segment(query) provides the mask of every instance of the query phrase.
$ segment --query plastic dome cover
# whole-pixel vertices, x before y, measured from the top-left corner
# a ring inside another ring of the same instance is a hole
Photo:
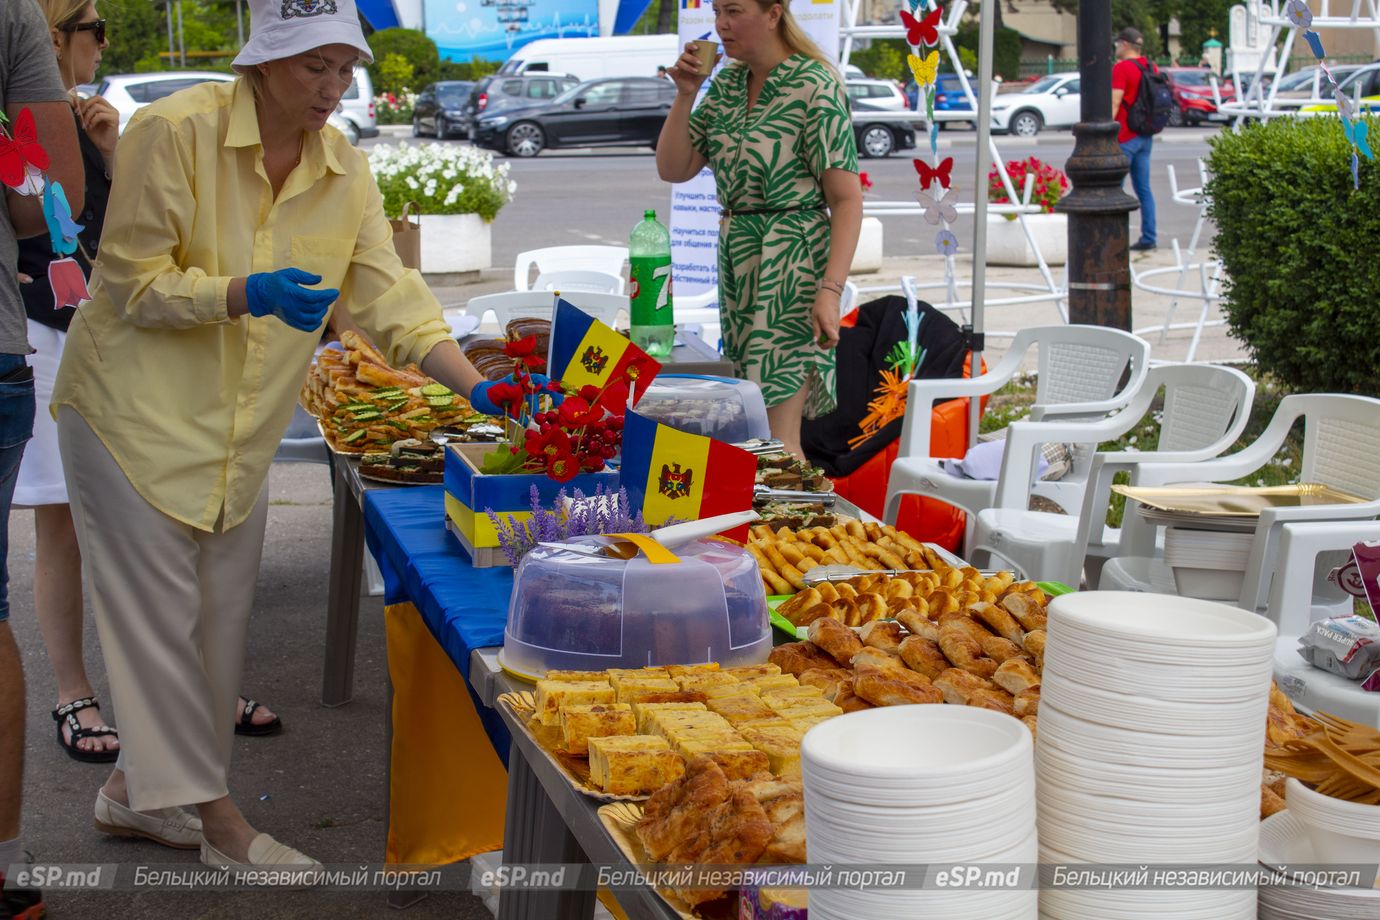
[[[503,649],[503,666],[520,675],[538,679],[553,669],[590,670],[714,662],[726,667],[764,662],[773,644],[768,609],[756,560],[743,548],[718,540],[703,540],[675,548],[679,563],[654,565],[641,555],[625,560],[540,545],[523,558],[515,579]],[[603,543],[598,537],[571,538],[570,543],[597,546]]]
[[[709,376],[660,374],[649,386],[635,409],[639,414],[688,433],[707,436],[730,443],[740,443],[754,438],[769,439],[771,435],[763,397],[757,385],[749,381]]]

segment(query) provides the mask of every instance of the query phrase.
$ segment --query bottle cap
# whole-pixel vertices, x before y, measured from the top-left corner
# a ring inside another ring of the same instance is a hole
[[[644,212],[644,219],[656,220],[656,213],[654,209],[646,209]]]

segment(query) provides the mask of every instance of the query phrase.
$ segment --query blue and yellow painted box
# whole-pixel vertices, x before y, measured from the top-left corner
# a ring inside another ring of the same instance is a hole
[[[484,444],[452,444],[447,446],[444,467],[445,506],[448,530],[456,536],[477,567],[509,564],[499,548],[498,530],[485,511],[491,509],[500,516],[522,521],[531,519],[531,489],[535,485],[543,507],[553,507],[562,488],[569,497],[577,490],[591,496],[601,485],[607,491],[616,491],[619,485],[619,473],[611,470],[595,473],[584,473],[565,483],[560,483],[543,474],[513,474],[493,475],[480,472],[484,457],[496,449],[508,449],[506,445]]]

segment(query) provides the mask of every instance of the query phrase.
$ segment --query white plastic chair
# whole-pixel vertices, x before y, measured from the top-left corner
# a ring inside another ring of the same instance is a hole
[[[1138,465],[1148,462],[1195,462],[1218,456],[1237,442],[1249,419],[1256,384],[1248,376],[1232,367],[1205,365],[1165,365],[1150,368],[1142,388],[1122,411],[1093,422],[1018,422],[1011,424],[993,506],[978,513],[970,558],[979,565],[984,553],[1001,557],[1026,576],[1079,586],[1090,542],[1095,558],[1116,554],[1120,532],[1104,526],[1112,474],[1130,470],[1133,483]],[[1075,451],[1075,466],[1067,478],[1085,482],[1082,508],[1077,515],[1027,510],[1035,471],[1034,456],[1043,443],[1073,441],[1087,448]],[[1121,451],[1091,455],[1097,444],[1116,439],[1140,426],[1162,387],[1165,393],[1158,448],[1154,451]]]
[[[976,513],[994,504],[997,482],[969,479],[949,474],[930,454],[931,417],[934,403],[958,397],[977,398],[997,391],[1015,376],[1028,350],[1038,347],[1038,375],[1036,397],[1029,416],[1032,421],[1057,420],[1072,421],[1095,420],[1123,407],[1139,392],[1148,371],[1150,346],[1146,341],[1129,333],[1101,326],[1061,325],[1024,329],[1013,338],[1010,348],[994,368],[978,377],[911,380],[897,459],[890,471],[884,515],[886,522],[895,524],[903,494],[917,494],[943,501],[968,513],[964,552],[971,546]],[[1081,500],[1082,483],[1065,484],[1041,482],[1034,491],[1069,508]],[[1126,384],[1117,389],[1129,365],[1130,372]]]
[[[530,291],[530,273],[534,265],[539,275],[556,271],[579,270],[597,271],[616,276],[621,276],[624,264],[628,259],[628,247],[581,245],[542,248],[519,253],[515,261],[514,291]]]
[[[531,318],[550,319],[554,314],[556,298],[551,291],[515,291],[497,293],[471,298],[464,311],[483,322],[488,314],[493,314],[500,330],[505,328],[510,320],[517,318]],[[561,298],[610,326],[614,325],[620,311],[629,312],[629,298],[625,295],[591,291],[562,290]]]
[[[1238,607],[1258,611],[1267,605],[1273,574],[1279,569],[1282,526],[1287,523],[1317,521],[1373,521],[1380,513],[1380,400],[1362,396],[1327,394],[1296,394],[1285,397],[1265,430],[1255,442],[1235,454],[1195,463],[1142,463],[1138,468],[1139,485],[1160,486],[1178,483],[1227,483],[1250,476],[1273,459],[1295,423],[1303,418],[1305,431],[1299,482],[1323,484],[1364,500],[1359,502],[1265,509],[1256,524]],[[1150,590],[1162,587],[1169,568],[1153,551],[1156,527],[1142,518],[1137,526],[1123,529],[1122,554],[1105,564],[1098,584],[1101,589]],[[1135,513],[1135,503],[1127,502],[1127,522]]]
[[[614,275],[599,271],[570,269],[544,272],[532,283],[531,291],[558,291],[564,293],[576,291],[586,291],[619,294],[625,294],[626,281],[621,275]]]

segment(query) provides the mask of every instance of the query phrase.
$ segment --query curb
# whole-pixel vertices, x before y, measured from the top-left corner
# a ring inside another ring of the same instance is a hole
[[[1013,142],[1036,146],[1066,146],[1072,143],[1074,139],[1071,133],[1061,131],[1054,134],[1038,135],[1032,139],[1022,139],[1010,134],[995,134],[991,136],[1000,143],[1009,143]],[[1172,133],[1166,131],[1155,138],[1156,144],[1186,144],[1203,143],[1220,132],[1212,130],[1190,129],[1186,131],[1177,129]],[[955,137],[946,137],[942,135],[938,145],[939,149],[953,149],[957,147],[976,147],[976,131],[965,136]]]

